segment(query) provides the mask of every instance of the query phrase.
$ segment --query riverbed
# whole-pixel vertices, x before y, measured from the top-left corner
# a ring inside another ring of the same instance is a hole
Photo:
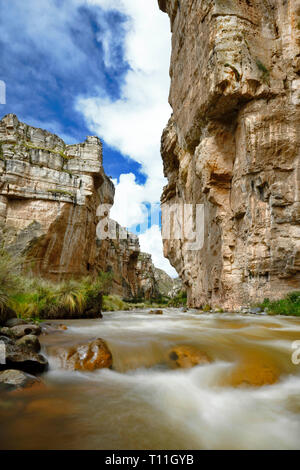
[[[300,449],[300,366],[292,362],[293,343],[300,340],[300,319],[291,317],[273,317],[245,314],[206,314],[193,311],[183,312],[177,309],[165,309],[163,315],[151,315],[145,310],[105,313],[103,319],[68,321],[64,322],[68,330],[41,337],[43,352],[48,358],[51,367],[42,377],[45,386],[8,394],[0,396],[0,449],[7,449],[250,449]],[[113,370],[105,369],[92,372],[75,372],[62,369],[59,353],[60,349],[86,342],[99,337],[106,341],[113,355]],[[196,348],[210,357],[210,362],[186,369],[173,369],[168,361],[170,350],[179,346]]]

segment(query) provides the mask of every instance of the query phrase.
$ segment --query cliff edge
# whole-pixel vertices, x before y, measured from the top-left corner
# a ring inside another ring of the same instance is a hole
[[[102,271],[113,273],[113,293],[129,298],[141,295],[146,298],[155,297],[157,290],[153,272],[154,268],[149,254],[141,272],[139,259],[140,249],[138,237],[131,234],[117,224],[116,239],[97,239],[96,230],[99,219],[97,211],[100,204],[113,204],[115,189],[113,183],[105,174],[102,162],[102,143],[97,137],[88,137],[84,143],[73,145],[67,145],[59,137],[44,130],[32,127],[19,121],[16,115],[9,114],[0,121],[0,233],[11,253],[23,253],[31,261],[30,268],[36,275],[53,280],[77,278]],[[118,236],[122,230],[122,237]]]
[[[196,307],[208,304],[234,308],[268,297],[275,298],[300,287],[300,162],[299,158],[300,128],[300,0],[159,0],[159,7],[169,15],[172,30],[171,85],[169,101],[174,112],[163,134],[161,150],[168,183],[162,196],[163,204],[203,204],[205,212],[205,228],[204,246],[196,251],[187,250],[187,240],[164,240],[165,253],[187,287],[189,305]]]

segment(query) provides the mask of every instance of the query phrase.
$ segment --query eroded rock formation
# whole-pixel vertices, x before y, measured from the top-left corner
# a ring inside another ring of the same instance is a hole
[[[187,240],[164,240],[165,253],[187,286],[189,304],[198,307],[206,303],[233,308],[266,297],[275,298],[300,287],[300,163],[299,159],[300,129],[300,0],[159,0],[160,8],[170,15],[172,35],[171,79],[170,102],[174,112],[162,136],[162,154],[165,172],[169,183],[162,196],[162,203],[181,203],[205,204],[205,239],[203,248],[196,251],[187,250]]]
[[[84,143],[73,145],[67,145],[58,137],[46,131],[32,127],[20,122],[15,115],[10,114],[4,117],[0,123],[0,221],[1,233],[5,232],[5,240],[11,251],[18,253],[26,253],[27,258],[33,260],[31,268],[38,275],[55,280],[73,277],[80,277],[98,271],[113,271],[113,292],[129,298],[137,296],[142,291],[148,299],[156,292],[152,261],[150,255],[141,263],[138,238],[118,226],[116,239],[97,239],[96,228],[99,221],[97,210],[100,204],[113,204],[115,188],[112,182],[105,174],[102,163],[102,145],[98,137],[88,137]]]

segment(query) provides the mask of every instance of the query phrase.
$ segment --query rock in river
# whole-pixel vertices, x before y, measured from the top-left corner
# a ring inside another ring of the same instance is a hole
[[[16,344],[6,344],[5,357],[5,364],[0,364],[0,370],[13,369],[21,370],[28,373],[32,374],[41,373],[47,370],[48,366],[48,362],[46,358],[42,355],[20,346]]]
[[[207,364],[211,362],[211,360],[205,352],[203,352],[192,346],[178,346],[172,348],[169,352],[168,357],[171,362],[172,367],[177,368],[190,368],[202,364]]]
[[[88,371],[93,371],[97,369],[106,368],[112,368],[112,355],[105,341],[101,339],[96,339],[90,343],[82,345],[75,347],[68,351],[67,355],[63,358],[64,366],[69,369],[75,370]]]
[[[158,315],[163,315],[163,310],[158,309],[156,310],[151,310],[150,309],[149,314]]]
[[[31,387],[36,384],[40,384],[41,383],[40,379],[28,374],[18,370],[6,370],[0,372],[0,390],[9,391]]]
[[[1,329],[1,333],[4,335],[14,339],[18,339],[24,337],[22,336],[31,335],[35,335],[37,336],[41,334],[41,329],[38,325],[32,324],[23,324],[21,325],[17,325],[11,328],[7,328],[7,327]]]
[[[24,336],[16,341],[16,344],[31,351],[38,353],[41,349],[41,346],[38,337],[34,335],[31,334],[29,335]]]

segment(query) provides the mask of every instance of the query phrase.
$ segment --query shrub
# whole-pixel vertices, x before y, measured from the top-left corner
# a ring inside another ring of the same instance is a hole
[[[186,291],[182,290],[177,294],[177,295],[168,302],[168,306],[170,307],[174,307],[176,308],[186,306],[187,302],[187,295]]]
[[[103,298],[103,303],[102,310],[105,311],[113,311],[128,310],[130,309],[129,305],[125,302],[117,295],[104,295]]]
[[[2,311],[9,306],[11,295],[20,288],[19,275],[20,263],[20,259],[14,258],[2,247],[0,249],[0,310]]]
[[[295,291],[286,295],[286,297],[282,299],[274,301],[270,301],[270,299],[265,299],[261,304],[257,305],[263,309],[267,309],[268,313],[272,315],[287,315],[300,316],[300,291]]]

